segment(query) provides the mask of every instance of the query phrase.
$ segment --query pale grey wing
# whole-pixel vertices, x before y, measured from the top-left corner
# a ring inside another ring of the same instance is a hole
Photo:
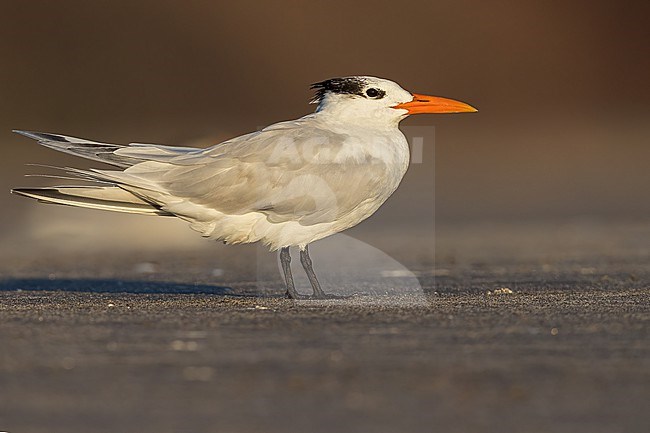
[[[374,201],[382,194],[382,179],[385,175],[385,166],[380,163],[362,165],[333,163],[315,165],[308,169],[295,172],[290,175],[280,188],[274,190],[267,209],[263,210],[270,222],[282,222],[294,220],[304,225],[310,225],[340,221],[346,216],[359,208],[363,203]]]
[[[41,145],[61,152],[104,163],[125,169],[143,161],[154,159],[163,159],[177,158],[183,155],[202,150],[193,148],[165,146],[161,145],[132,143],[127,146],[109,143],[105,143],[59,134],[15,130],[14,132],[35,140]]]
[[[115,151],[125,146],[113,144],[97,142],[80,138],[57,134],[46,133],[18,130],[12,131],[35,140],[41,145],[61,152],[70,154],[92,160],[101,162],[123,168],[128,167],[139,161],[135,161],[115,155]]]
[[[200,153],[184,156],[179,165],[173,160],[164,163],[155,161],[139,164],[125,171],[125,182],[144,189],[164,191],[169,197],[162,208],[174,212],[176,208],[185,211],[192,205],[205,209],[213,209],[230,215],[263,212],[271,222],[294,221],[307,225],[334,221],[342,215],[353,211],[362,202],[373,199],[381,190],[381,182],[387,167],[379,160],[355,161],[340,157],[348,136],[308,127],[303,124],[297,127],[274,128],[226,142]]]

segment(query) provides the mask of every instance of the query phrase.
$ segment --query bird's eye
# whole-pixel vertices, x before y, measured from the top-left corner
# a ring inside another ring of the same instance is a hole
[[[380,95],[380,91],[378,89],[374,88],[370,88],[366,90],[366,94],[368,97],[375,98],[379,96]]]

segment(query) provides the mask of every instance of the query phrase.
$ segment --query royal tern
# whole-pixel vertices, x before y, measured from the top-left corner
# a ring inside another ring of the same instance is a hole
[[[326,80],[312,85],[316,93],[313,102],[318,104],[315,112],[298,119],[274,124],[259,131],[235,138],[205,149],[133,143],[125,146],[92,141],[56,134],[15,131],[53,149],[115,166],[118,170],[82,170],[66,168],[67,172],[81,180],[92,181],[95,185],[13,189],[14,193],[48,203],[147,215],[175,216],[190,223],[190,227],[206,237],[230,244],[262,242],[273,251],[279,250],[288,298],[303,297],[296,291],[291,272],[289,247],[296,246],[300,248],[300,259],[313,289],[313,298],[326,298],[312,267],[308,246],[312,242],[353,227],[373,214],[398,187],[409,165],[409,146],[397,125],[410,114],[476,112],[475,108],[458,101],[408,92],[392,81],[368,76],[351,76]]]

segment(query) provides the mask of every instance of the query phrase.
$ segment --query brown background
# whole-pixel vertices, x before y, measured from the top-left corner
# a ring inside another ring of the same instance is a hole
[[[650,286],[649,164],[650,160],[649,1],[288,1],[0,1],[0,206],[0,430],[15,432],[276,432],[299,431],[322,432],[554,432],[591,433],[647,431],[650,394],[649,312]],[[361,275],[335,285],[346,293],[375,293],[338,301],[293,303],[280,298],[284,289],[274,255],[253,246],[225,246],[203,240],[179,221],[42,205],[8,194],[9,187],[58,182],[24,177],[26,162],[87,166],[85,161],[48,150],[9,132],[13,128],[33,129],[121,143],[132,141],[206,145],[311,111],[309,82],[352,73],[393,78],[409,90],[462,99],[480,108],[476,115],[414,116],[401,123],[409,136],[435,127],[435,140],[425,141],[424,163],[412,166],[399,190],[373,218],[348,233],[356,239],[328,238],[311,247],[316,270],[324,286],[352,266]],[[408,289],[396,276],[421,285],[421,293]],[[387,288],[404,296],[381,297]]]
[[[0,1],[0,141],[3,153],[0,183],[5,252],[22,244],[36,224],[74,225],[86,220],[108,221],[97,212],[47,209],[7,193],[11,186],[40,185],[48,181],[22,178],[28,162],[85,166],[89,163],[45,149],[9,132],[14,128],[56,132],[105,141],[208,145],[280,120],[298,117],[311,111],[309,84],[332,76],[365,74],[391,78],[410,90],[466,100],[481,109],[477,115],[423,116],[410,118],[401,124],[409,135],[420,126],[435,126],[436,140],[425,142],[424,164],[413,166],[398,192],[368,224],[369,229],[429,224],[434,203],[438,227],[460,221],[509,223],[542,220],[646,221],[649,210],[650,113],[648,1],[500,1],[328,2],[106,1]],[[116,217],[117,227],[142,227],[138,217]]]

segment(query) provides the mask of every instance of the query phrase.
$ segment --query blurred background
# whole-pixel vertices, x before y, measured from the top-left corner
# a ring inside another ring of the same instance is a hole
[[[398,191],[373,218],[348,233],[414,266],[501,257],[507,260],[563,254],[563,259],[581,253],[601,256],[622,248],[640,261],[649,258],[648,216],[650,212],[650,69],[648,16],[650,5],[647,1],[436,1],[391,2],[371,1],[130,1],[0,1],[0,141],[3,153],[0,181],[2,274],[47,271],[47,266],[72,266],[56,260],[63,248],[99,262],[109,253],[123,250],[168,257],[163,251],[170,248],[198,257],[211,250],[217,257],[224,248],[202,240],[181,222],[40,205],[9,194],[10,187],[61,183],[22,176],[40,170],[25,163],[89,167],[90,163],[43,148],[10,132],[13,128],[51,132],[116,143],[139,142],[207,146],[279,121],[298,117],[312,111],[309,84],[330,77],[360,74],[390,78],[411,91],[462,99],[481,109],[477,115],[414,116],[401,123],[408,136],[436,131],[425,139],[422,164],[413,164]],[[226,257],[248,254],[246,247],[232,247]]]

